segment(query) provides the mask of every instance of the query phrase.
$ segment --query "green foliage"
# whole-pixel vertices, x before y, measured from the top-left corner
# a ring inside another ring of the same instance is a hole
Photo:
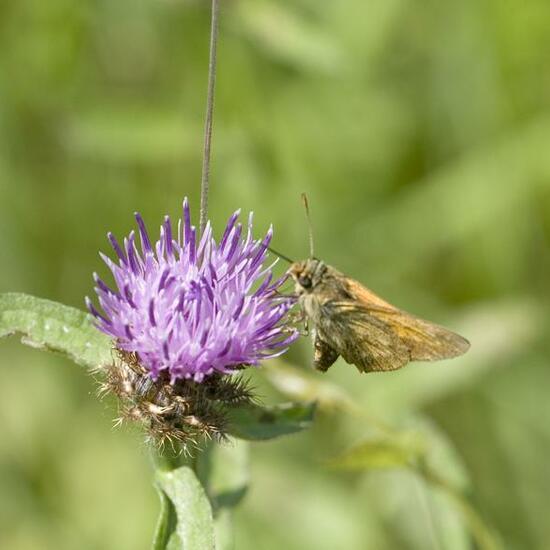
[[[178,519],[174,505],[166,493],[161,487],[157,485],[157,491],[160,501],[160,511],[154,536],[152,547],[153,550],[165,550],[171,542],[172,537],[176,538],[175,533]]]
[[[232,547],[231,523],[229,514],[220,509],[234,507],[243,498],[248,486],[248,445],[233,439],[224,446],[209,445],[206,453],[198,452],[198,470],[202,483],[188,464],[175,468],[159,467],[155,473],[161,508],[153,543],[153,550],[172,549],[214,549],[216,537],[219,541],[216,549],[224,550]],[[80,365],[93,368],[111,360],[111,341],[96,330],[90,316],[76,309],[55,302],[17,293],[0,294],[0,337],[21,333],[23,342],[33,347],[62,354]],[[236,408],[230,412],[230,431],[237,437],[253,440],[265,440],[303,430],[312,424],[315,405],[286,404],[266,408],[258,405]],[[213,517],[212,505],[218,514],[216,524]]]
[[[417,422],[414,431],[399,433],[386,432],[385,434],[369,438],[329,461],[329,466],[338,470],[356,472],[384,469],[393,469],[412,472],[419,486],[420,500],[428,500],[427,510],[430,524],[442,524],[445,520],[445,515],[460,515],[461,521],[456,528],[463,533],[464,540],[470,537],[475,541],[477,547],[483,550],[499,550],[501,546],[499,539],[468,499],[464,488],[470,482],[465,477],[463,466],[455,450],[436,429],[425,422]],[[441,460],[442,450],[445,460]],[[432,504],[437,501],[437,508]]]
[[[153,546],[154,550],[167,548],[169,550],[189,549],[214,550],[215,544],[214,525],[211,506],[200,482],[191,468],[187,466],[182,466],[176,469],[166,470],[157,470],[156,478],[160,488],[170,501],[171,506],[163,502],[161,516]],[[172,517],[173,512],[177,516],[177,522]]]
[[[48,300],[42,299],[19,293],[6,293],[0,295],[0,338],[16,334],[21,334],[23,343],[37,348],[64,354],[80,365],[93,368],[112,360],[111,353],[112,346],[111,341],[108,337],[100,333],[93,325],[91,317],[86,313],[74,308]]]
[[[236,408],[230,411],[229,428],[231,433],[236,437],[249,440],[266,440],[298,432],[311,426],[315,410],[315,404],[298,404],[289,403],[266,407],[253,406]]]
[[[0,296],[0,338],[18,333],[22,334],[22,342],[36,348],[63,354],[79,365],[94,368],[113,360],[111,340],[96,329],[91,316],[77,309],[54,302],[19,293],[5,293]],[[309,427],[312,422],[315,408],[314,404],[298,404],[288,403],[270,407],[256,405],[235,407],[229,414],[229,432],[239,438],[253,440],[265,440],[300,431]]]
[[[330,465],[335,468],[349,470],[363,470],[379,468],[406,467],[410,465],[421,456],[422,452],[417,446],[400,441],[397,437],[390,438],[385,437],[383,438],[370,439],[355,446],[331,461]]]
[[[160,515],[153,544],[153,550],[196,548],[200,550],[215,546],[216,550],[234,550],[234,536],[232,524],[232,510],[242,499],[248,489],[249,479],[249,446],[247,442],[232,439],[224,445],[210,444],[194,457],[173,456],[168,448],[165,453],[156,457],[158,488],[161,504]],[[199,532],[204,529],[204,536]]]

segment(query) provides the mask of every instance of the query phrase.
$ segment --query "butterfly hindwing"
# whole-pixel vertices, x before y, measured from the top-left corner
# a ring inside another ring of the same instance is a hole
[[[339,353],[332,348],[326,341],[322,340],[317,332],[315,332],[313,341],[314,349],[314,366],[318,371],[326,372],[331,365],[337,360]]]

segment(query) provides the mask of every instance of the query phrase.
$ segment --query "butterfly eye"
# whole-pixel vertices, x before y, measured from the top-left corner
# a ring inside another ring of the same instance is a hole
[[[308,289],[311,288],[312,284],[311,278],[308,276],[300,276],[298,279],[299,284],[304,288]]]

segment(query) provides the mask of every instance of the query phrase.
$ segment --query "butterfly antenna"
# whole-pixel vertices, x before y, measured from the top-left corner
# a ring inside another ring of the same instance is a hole
[[[268,246],[267,249],[274,254],[283,260],[291,264],[295,262],[288,257],[283,254],[280,253],[274,249]]]
[[[307,222],[308,224],[309,242],[310,254],[310,258],[314,258],[314,247],[313,232],[309,207],[308,199],[306,194],[302,193],[301,197],[305,209]]]

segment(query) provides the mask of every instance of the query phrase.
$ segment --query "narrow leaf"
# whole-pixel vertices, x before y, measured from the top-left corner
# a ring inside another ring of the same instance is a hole
[[[172,470],[163,471],[158,470],[156,475],[158,484],[168,497],[173,505],[177,516],[177,522],[175,530],[169,540],[168,548],[178,548],[186,550],[214,550],[215,546],[214,527],[211,505],[203,488],[192,469],[186,466]],[[176,544],[175,537],[179,538],[180,546]]]
[[[419,458],[423,453],[422,447],[416,442],[407,442],[398,438],[382,438],[367,440],[355,446],[329,462],[329,465],[335,468],[355,471],[371,469],[405,467],[411,465],[415,459]]]
[[[156,528],[152,546],[152,550],[165,550],[167,547],[170,540],[176,529],[177,519],[174,506],[166,494],[161,488],[157,486],[157,491],[159,495],[161,508]]]
[[[33,347],[60,353],[68,357],[80,365],[88,367],[94,367],[111,359],[111,342],[109,338],[98,331],[93,325],[91,316],[85,312],[56,302],[19,293],[0,294],[0,337],[16,334],[22,334],[22,342]]]
[[[241,439],[252,440],[265,440],[298,432],[310,427],[312,423],[316,406],[315,403],[288,403],[269,407],[249,406],[236,408],[230,411],[230,417],[229,430],[232,435]]]

